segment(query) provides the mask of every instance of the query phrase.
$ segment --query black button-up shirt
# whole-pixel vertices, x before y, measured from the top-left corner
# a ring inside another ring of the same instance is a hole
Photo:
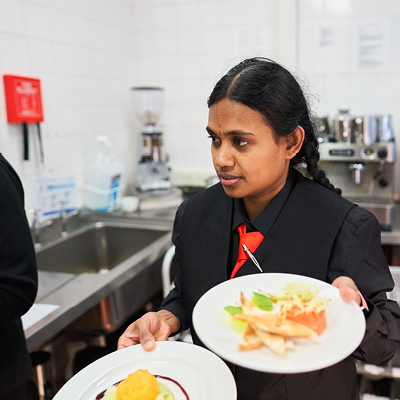
[[[278,216],[290,194],[296,182],[296,178],[290,167],[289,170],[288,176],[284,186],[274,197],[256,218],[249,222],[242,199],[234,199],[233,203],[232,224],[232,231],[229,256],[228,265],[228,275],[229,277],[237,261],[239,248],[239,239],[238,226],[243,222],[246,226],[247,232],[251,232],[258,231],[266,237]]]

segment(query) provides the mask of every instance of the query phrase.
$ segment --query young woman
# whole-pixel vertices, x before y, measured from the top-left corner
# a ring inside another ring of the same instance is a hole
[[[397,303],[387,300],[386,293],[393,288],[393,283],[380,243],[380,226],[372,214],[341,197],[341,191],[332,185],[317,165],[319,159],[318,146],[307,102],[299,84],[287,70],[269,59],[254,58],[242,62],[228,72],[216,85],[208,100],[209,116],[207,131],[210,137],[213,162],[220,182],[183,203],[178,210],[174,224],[173,241],[176,247],[177,275],[174,288],[164,301],[159,311],[147,314],[130,325],[119,341],[119,348],[141,343],[146,350],[152,350],[155,340],[166,340],[168,335],[191,326],[194,343],[202,345],[191,323],[192,310],[199,298],[210,288],[228,279],[243,275],[260,273],[252,261],[248,259],[239,269],[235,268],[239,249],[239,237],[238,228],[260,232],[264,237],[254,254],[265,272],[279,272],[300,274],[328,282],[338,287],[343,298],[365,306],[366,332],[362,343],[352,356],[328,368],[308,373],[284,375],[255,372],[235,365],[230,365],[236,381],[239,399],[319,400],[358,399],[355,358],[376,364],[386,363],[394,354],[400,342],[400,310]],[[305,163],[310,178],[304,176],[294,168],[301,163]]]

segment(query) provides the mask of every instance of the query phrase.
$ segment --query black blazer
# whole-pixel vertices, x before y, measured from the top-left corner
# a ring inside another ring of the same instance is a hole
[[[16,173],[0,153],[0,399],[6,398],[6,394],[16,389],[27,381],[31,370],[31,359],[26,347],[25,337],[20,317],[27,312],[34,302],[37,290],[37,274],[35,253],[29,226],[26,217],[24,207],[24,197],[22,185]]]
[[[263,267],[264,272],[282,272],[299,274],[327,281],[329,260],[339,230],[350,211],[359,207],[296,172],[297,181],[288,199],[273,226],[254,254]],[[218,184],[191,198],[182,207],[175,222],[174,234],[179,233],[176,252],[177,270],[176,286],[163,302],[162,308],[167,309],[177,315],[183,326],[190,325],[194,343],[202,345],[191,323],[191,317],[194,305],[205,292],[214,286],[228,279],[227,272],[227,263],[230,247],[232,208],[233,200],[226,195],[221,185]],[[288,375],[268,374],[253,371],[228,364],[234,374],[238,390],[238,399],[317,400],[357,399],[358,395],[355,363],[353,356],[331,367],[315,372]],[[238,272],[237,276],[260,273],[251,260],[247,260]],[[393,285],[389,276],[387,287]]]

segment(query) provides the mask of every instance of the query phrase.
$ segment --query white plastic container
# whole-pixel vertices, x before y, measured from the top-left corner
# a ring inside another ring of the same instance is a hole
[[[105,151],[98,154],[94,163],[89,166],[88,172],[87,183],[84,187],[86,189],[85,204],[90,209],[101,212],[112,211],[121,207],[121,191],[123,187],[122,183],[123,171],[123,166],[116,154],[110,152],[111,144],[107,137],[98,135],[97,140],[104,145]]]

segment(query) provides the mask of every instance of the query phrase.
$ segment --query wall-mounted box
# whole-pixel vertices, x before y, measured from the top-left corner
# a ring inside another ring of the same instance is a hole
[[[4,75],[3,78],[4,82],[5,94],[7,109],[7,119],[9,123],[36,123],[44,121],[42,102],[40,79],[9,75]]]

